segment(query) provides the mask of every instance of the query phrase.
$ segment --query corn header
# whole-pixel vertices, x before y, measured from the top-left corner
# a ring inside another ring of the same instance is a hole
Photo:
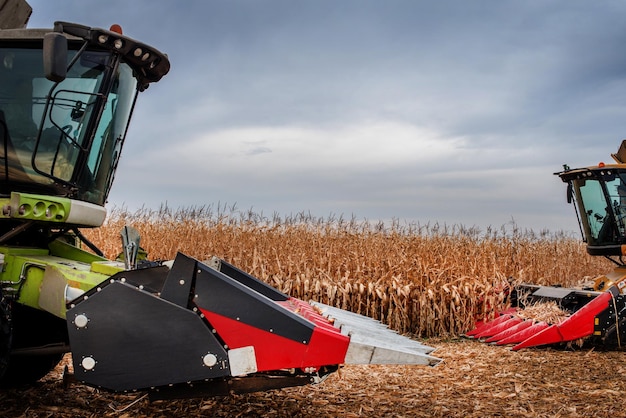
[[[575,210],[588,254],[606,257],[616,265],[613,271],[598,277],[591,283],[576,289],[571,288],[528,285],[521,285],[510,290],[512,308],[499,314],[495,320],[477,322],[475,329],[468,332],[466,336],[501,345],[512,345],[513,350],[537,346],[580,343],[584,341],[611,348],[623,346],[626,342],[626,266],[624,258],[626,254],[626,140],[624,140],[616,154],[612,154],[614,164],[600,163],[596,166],[574,169],[565,166],[563,171],[556,173],[567,185],[567,199],[569,203],[575,202]],[[524,309],[547,302],[556,304],[564,313],[552,321],[540,320],[523,316]]]
[[[122,232],[123,261],[108,261],[97,248],[83,236],[80,229],[101,227],[106,215],[105,206],[138,94],[167,74],[171,66],[167,56],[151,46],[125,36],[117,25],[108,30],[57,21],[53,30],[23,29],[0,30],[0,327],[0,387],[33,382],[55,367],[65,353],[71,352],[74,381],[114,391],[147,391],[153,399],[211,395],[264,390],[319,382],[346,363],[382,363],[436,365],[440,360],[429,355],[434,349],[397,334],[372,319],[334,308],[289,297],[223,260],[215,258],[202,262],[179,253],[171,262],[149,262],[138,258],[140,240],[136,231],[128,226]]]

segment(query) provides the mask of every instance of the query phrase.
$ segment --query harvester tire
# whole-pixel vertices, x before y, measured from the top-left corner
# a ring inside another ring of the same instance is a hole
[[[8,320],[8,327],[2,327],[9,331],[8,338],[3,334],[2,338],[3,348],[9,352],[16,349],[41,346],[62,341],[66,332],[64,321],[44,312],[24,307],[18,304],[12,304],[7,303],[4,318]],[[53,353],[40,355],[6,355],[1,359],[4,370],[0,380],[0,388],[14,387],[33,383],[40,379],[53,370],[63,357],[64,353]],[[30,324],[30,328],[19,326],[22,322]]]
[[[52,370],[55,368],[63,356],[58,354],[52,355],[11,357],[8,367],[4,375],[0,380],[0,388],[9,388],[24,385],[32,384],[48,374]]]

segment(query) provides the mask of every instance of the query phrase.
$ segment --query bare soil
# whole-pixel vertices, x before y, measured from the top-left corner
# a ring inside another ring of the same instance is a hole
[[[584,347],[573,350],[542,348],[513,352],[506,348],[479,343],[471,340],[436,340],[426,341],[437,348],[436,355],[445,361],[434,368],[418,366],[346,366],[319,385],[216,398],[150,402],[142,394],[118,395],[76,384],[64,389],[62,382],[62,365],[34,386],[0,392],[0,416],[11,417],[210,417],[511,417],[626,417],[626,366],[623,352],[598,350]]]

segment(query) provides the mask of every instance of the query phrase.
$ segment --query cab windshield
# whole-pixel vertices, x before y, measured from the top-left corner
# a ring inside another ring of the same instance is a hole
[[[626,173],[622,173],[616,170],[608,171],[595,173],[594,177],[574,180],[573,184],[580,196],[579,205],[583,226],[586,233],[587,240],[590,245],[606,245],[626,243]]]
[[[0,132],[4,145],[0,153],[0,194],[6,194],[15,191],[60,195],[103,205],[108,194],[136,95],[136,81],[129,66],[112,62],[112,55],[105,51],[84,51],[77,58],[76,51],[70,51],[69,59],[74,61],[64,81],[55,84],[44,77],[41,48],[22,48],[0,49]]]

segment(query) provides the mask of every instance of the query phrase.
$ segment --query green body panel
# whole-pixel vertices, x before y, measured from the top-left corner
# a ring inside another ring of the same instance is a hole
[[[24,221],[34,221],[60,225],[73,224],[88,227],[96,227],[101,226],[106,214],[105,208],[100,206],[78,201],[64,197],[33,194],[17,192],[12,192],[10,198],[0,198],[0,220],[9,219]]]
[[[66,221],[71,209],[71,200],[68,198],[52,196],[35,195],[23,193],[12,193],[11,198],[0,199],[0,203],[4,209],[0,214],[0,218],[10,218],[51,222],[58,222],[62,223]]]
[[[56,240],[49,244],[50,254],[59,257],[90,264],[94,262],[108,261],[108,259],[85,251],[73,245],[61,240]]]
[[[83,292],[91,289],[107,279],[113,274],[124,270],[123,264],[109,261],[103,258],[87,252],[62,241],[58,240],[52,243],[49,250],[45,249],[21,247],[0,247],[0,254],[4,255],[0,280],[5,285],[5,289],[10,288],[18,303],[46,311],[65,319],[67,286],[70,288],[70,295],[78,295]]]

